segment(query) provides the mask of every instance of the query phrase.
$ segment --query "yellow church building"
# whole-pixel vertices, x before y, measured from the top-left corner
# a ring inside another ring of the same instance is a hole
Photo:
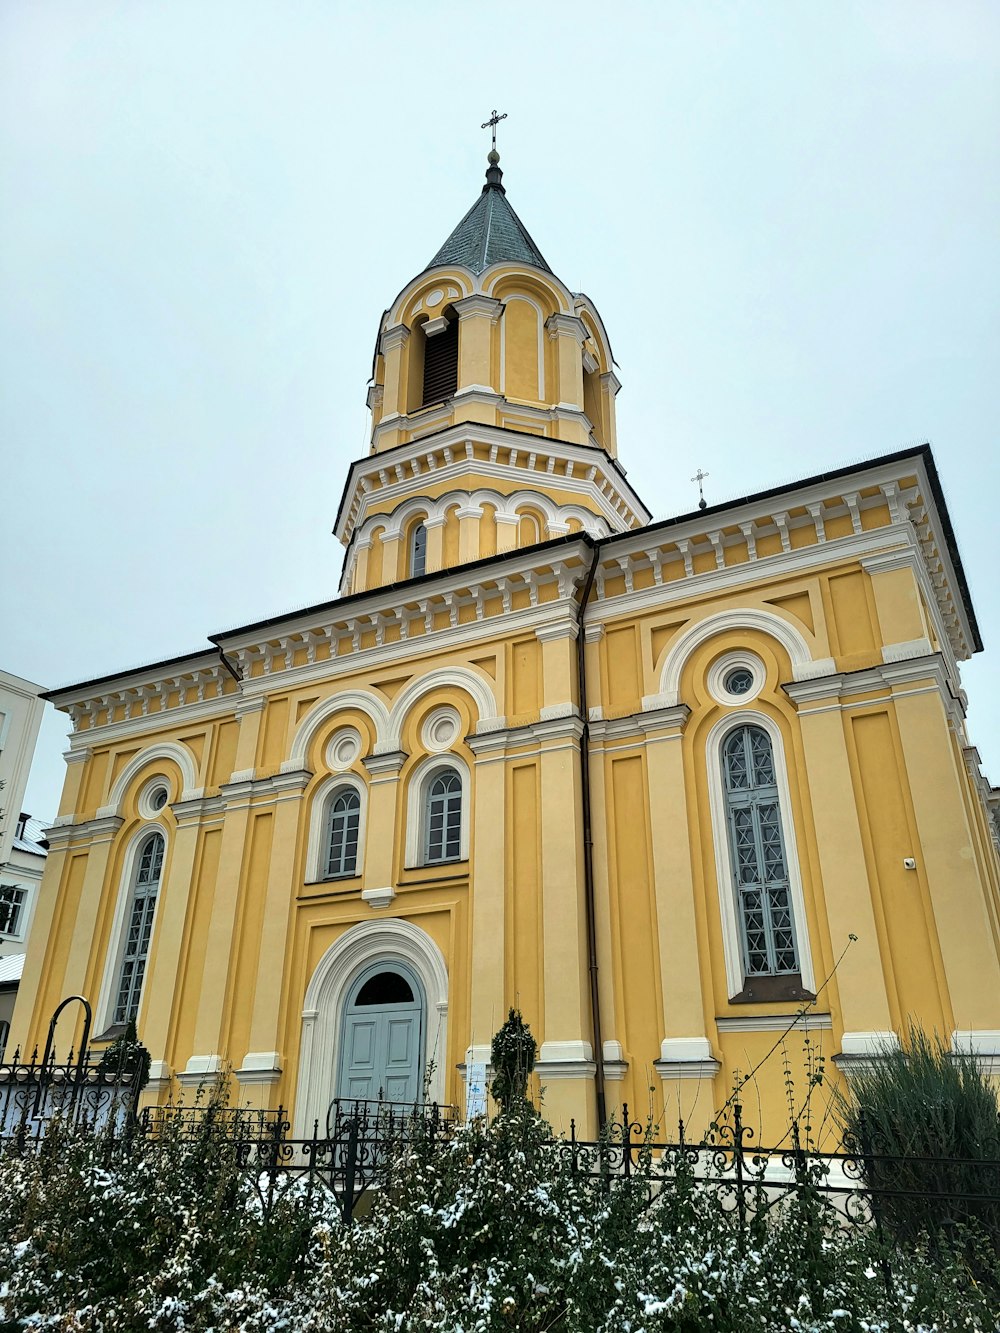
[[[371,448],[349,468],[334,531],[347,549],[339,597],[323,605],[209,636],[207,650],[57,690],[47,695],[73,722],[64,795],[54,827],[10,1041],[31,1050],[61,998],[79,992],[92,1002],[100,1046],[133,1018],[154,1062],[147,1097],[163,1101],[230,1071],[233,1100],[291,1110],[296,1132],[308,1133],[336,1095],[465,1103],[466,1076],[514,1005],[540,1042],[535,1088],[552,1123],[589,1133],[621,1104],[703,1126],[800,1009],[790,1041],[793,1073],[805,1035],[835,1082],[903,1033],[910,1018],[1000,1070],[1000,872],[991,797],[966,736],[958,664],[982,646],[931,450],[919,447],[655,523],[617,460],[615,363],[596,305],[560,282],[509,203],[493,151],[482,192],[428,265],[392,301],[379,326],[370,388]],[[763,1066],[745,1100],[759,1105],[764,1139],[786,1122],[781,1060]]]

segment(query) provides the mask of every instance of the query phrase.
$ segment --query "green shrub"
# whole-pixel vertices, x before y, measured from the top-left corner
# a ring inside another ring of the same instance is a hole
[[[849,1094],[839,1096],[838,1111],[846,1150],[862,1159],[865,1183],[875,1192],[873,1201],[880,1221],[899,1243],[907,1244],[924,1234],[939,1243],[955,1236],[969,1223],[1000,1250],[1000,1143],[997,1095],[973,1056],[953,1053],[939,1040],[911,1024],[903,1047],[885,1048],[869,1066],[852,1075]]]

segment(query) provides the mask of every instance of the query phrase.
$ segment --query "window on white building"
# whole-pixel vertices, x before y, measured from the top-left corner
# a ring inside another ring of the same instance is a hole
[[[0,890],[0,935],[19,937],[21,933],[24,907],[27,895],[26,890],[14,885],[1,885]]]

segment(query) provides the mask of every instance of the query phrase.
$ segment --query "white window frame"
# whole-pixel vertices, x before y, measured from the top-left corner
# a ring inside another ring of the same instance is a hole
[[[465,760],[450,750],[442,753],[429,756],[420,762],[413,771],[408,784],[405,865],[407,869],[427,866],[446,866],[468,861],[470,842],[471,773]],[[461,783],[460,855],[457,859],[429,862],[425,858],[427,799],[429,788],[435,777],[444,769],[453,769],[459,776]]]
[[[149,952],[140,995],[140,1012],[149,970],[148,963],[152,957],[157,925],[166,882],[170,844],[167,828],[158,823],[147,823],[138,828],[127,844],[123,860],[123,872],[120,884],[110,938],[114,942],[108,954],[97,1007],[97,1030],[99,1034],[112,1026],[124,953],[140,850],[147,837],[157,832],[164,841],[163,859],[150,933]]]
[[[358,878],[363,874],[368,793],[366,784],[356,773],[344,772],[327,776],[317,787],[312,799],[307,852],[307,882],[333,882]],[[359,797],[358,851],[355,869],[352,875],[329,876],[325,874],[328,849],[327,844],[330,808],[338,793],[347,788],[353,789]]]
[[[728,812],[723,764],[723,747],[729,732],[749,726],[758,726],[767,734],[771,743],[796,947],[803,990],[815,994],[816,982],[809,936],[804,894],[792,812],[791,797],[782,735],[775,721],[763,712],[742,707],[721,718],[710,731],[706,741],[710,804],[728,992],[730,998],[739,994],[752,979],[745,976],[739,917],[738,891],[732,867]]]
[[[14,929],[0,929],[0,938],[5,939],[20,940],[24,938],[25,932],[24,928],[30,899],[28,889],[23,885],[11,883],[5,883],[0,886],[0,900],[8,893],[19,896],[14,906]]]
[[[422,577],[427,571],[428,537],[426,522],[423,518],[419,518],[412,526],[409,534],[407,558],[408,559],[407,576],[411,578]],[[423,532],[422,569],[416,570],[417,542],[417,536]]]

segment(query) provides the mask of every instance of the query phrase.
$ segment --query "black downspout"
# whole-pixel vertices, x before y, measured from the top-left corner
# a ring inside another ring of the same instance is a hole
[[[603,1046],[601,1028],[596,930],[596,924],[589,760],[589,710],[588,706],[584,624],[586,608],[592,591],[600,549],[595,547],[582,591],[577,618],[577,661],[579,706],[582,725],[580,744],[582,819],[583,829],[583,860],[593,1045],[598,1128],[603,1129],[607,1119],[606,1106]]]

